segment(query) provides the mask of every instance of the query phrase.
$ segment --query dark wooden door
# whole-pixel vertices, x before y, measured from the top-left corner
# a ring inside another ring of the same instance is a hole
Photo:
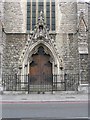
[[[50,55],[48,55],[44,52],[44,48],[43,47],[39,47],[38,50],[38,52],[36,54],[32,55],[33,60],[30,65],[30,75],[31,83],[34,84],[41,84],[39,85],[44,84],[51,84],[52,82],[52,63],[50,63]]]

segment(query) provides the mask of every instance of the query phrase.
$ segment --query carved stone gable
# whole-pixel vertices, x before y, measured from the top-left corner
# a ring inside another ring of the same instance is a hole
[[[37,41],[39,39],[43,39],[47,41],[50,39],[49,32],[49,31],[44,21],[43,12],[41,10],[40,15],[38,19],[38,22],[34,28],[32,39],[33,41]]]
[[[87,32],[88,29],[87,26],[86,22],[84,18],[84,14],[85,13],[81,12],[79,18],[78,28],[79,32]]]
[[[60,61],[60,56],[58,51],[55,39],[56,34],[51,34],[50,36],[49,31],[49,30],[46,25],[44,21],[43,13],[41,10],[40,15],[38,19],[38,21],[34,28],[34,30],[32,34],[28,34],[27,41],[25,46],[22,51],[21,55],[19,59],[19,65],[21,65],[26,58],[30,56],[28,55],[32,53],[31,52],[37,45],[41,44],[47,46],[48,46],[48,47],[50,50],[56,57],[55,60],[57,58],[60,63],[59,59]]]

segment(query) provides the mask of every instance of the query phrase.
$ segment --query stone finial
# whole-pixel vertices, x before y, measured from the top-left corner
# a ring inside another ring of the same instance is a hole
[[[40,16],[43,16],[43,11],[41,9],[40,14]]]
[[[40,16],[39,16],[38,20],[43,21],[44,21],[43,13],[42,9],[40,12]]]
[[[81,10],[80,16],[82,19],[84,15],[83,10],[82,12]]]

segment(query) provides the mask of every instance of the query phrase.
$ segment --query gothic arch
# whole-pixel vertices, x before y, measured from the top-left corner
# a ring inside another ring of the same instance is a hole
[[[55,52],[55,51],[52,46],[51,46],[47,43],[43,41],[37,41],[37,42],[33,44],[33,45],[29,47],[27,51],[25,56],[24,57],[24,58],[28,58],[28,56],[31,56],[34,51],[34,49],[35,49],[39,46],[41,45],[42,46],[46,48],[47,48],[47,49],[49,53],[52,57],[54,61],[59,61],[59,60]]]
[[[83,28],[81,29],[84,29],[86,33],[88,30],[87,25],[85,19],[84,20],[84,15],[83,10],[80,14],[79,18],[78,27],[79,32],[82,26]]]
[[[50,49],[45,45],[41,43],[39,44],[33,48],[29,54],[28,55],[28,59],[30,59],[32,55],[32,54],[36,54],[38,50],[38,48],[42,46],[44,49],[45,53],[50,55],[52,60],[50,61],[54,61],[54,57],[55,57],[52,53]]]
[[[45,48],[45,52],[49,54],[50,54],[52,63],[53,63],[53,75],[54,73],[59,74],[60,68],[60,66],[62,62],[60,61],[60,57],[56,47],[55,40],[50,37],[48,30],[44,22],[43,14],[41,10],[40,17],[40,19],[38,21],[37,25],[36,25],[34,30],[33,35],[30,35],[28,34],[27,42],[24,49],[23,50],[20,57],[19,62],[22,67],[21,73],[23,74],[27,74],[24,72],[28,70],[24,70],[26,69],[25,66],[29,67],[29,62],[30,62],[29,60],[33,58],[31,57],[33,53],[34,54],[37,50],[38,46],[40,46],[40,45],[44,47]],[[40,29],[40,26],[42,26],[42,29]]]
[[[28,49],[27,49],[22,62],[21,65],[22,63],[21,67],[22,66],[21,74],[27,74],[29,72],[29,68],[30,60],[32,61],[32,54],[35,54],[37,51],[39,46],[43,46],[47,55],[48,53],[50,56],[50,62],[51,62],[53,67],[52,68],[52,73],[55,74],[59,74],[60,70],[60,62],[58,56],[55,51],[55,50],[51,45],[44,41],[38,40],[37,42],[30,46],[29,47]],[[24,67],[27,66],[27,68]],[[28,70],[25,70],[26,69]]]
[[[53,63],[55,64],[59,64],[59,60],[56,54],[54,49],[51,47],[53,46],[51,46],[47,43],[43,41],[38,41],[35,43],[27,49],[23,59],[22,65],[23,63],[24,65],[27,64],[31,57],[33,53],[34,55],[37,51],[37,49],[39,46],[43,46],[45,50],[45,51],[48,55],[49,53],[51,57],[51,61],[55,62]]]

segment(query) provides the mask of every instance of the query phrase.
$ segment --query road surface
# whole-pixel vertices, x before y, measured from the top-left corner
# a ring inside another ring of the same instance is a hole
[[[53,118],[57,119],[64,118],[75,118],[79,117],[83,118],[88,117],[88,103],[86,102],[43,102],[45,103],[41,102],[42,103],[38,102],[33,103],[31,102],[27,102],[23,103],[17,102],[19,103],[3,103],[2,106],[2,117],[5,118],[44,118],[48,119]]]

